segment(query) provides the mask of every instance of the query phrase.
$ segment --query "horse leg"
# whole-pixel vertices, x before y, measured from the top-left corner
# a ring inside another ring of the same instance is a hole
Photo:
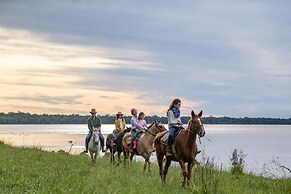
[[[163,178],[162,182],[165,183],[166,179],[166,174],[167,176],[168,169],[171,164],[171,159],[167,158],[166,159],[166,163],[164,169]]]
[[[90,150],[89,152],[91,159],[92,163],[93,161],[93,154]]]
[[[110,164],[114,163],[113,162],[113,154],[112,156],[113,151],[112,147],[109,148],[110,154]]]
[[[187,186],[189,186],[192,172],[193,164],[194,163],[188,163],[188,167],[187,165],[188,171],[187,182]]]
[[[121,161],[121,157],[120,159],[121,152],[118,152],[118,162],[117,164],[118,166]]]
[[[148,159],[148,173],[150,173],[151,172],[150,167],[151,163]]]
[[[122,148],[124,160],[124,164],[126,164],[126,160],[128,157],[125,149],[124,148],[123,146]]]
[[[145,159],[144,166],[143,174],[145,172],[147,165],[148,161],[149,160]]]
[[[188,174],[186,170],[185,162],[182,160],[180,160],[179,163],[182,169],[183,175],[183,179],[182,186],[185,186],[187,175],[188,177]]]
[[[94,155],[94,163],[96,163],[97,157],[97,151]]]
[[[159,172],[161,180],[162,184],[163,182],[163,160],[164,156],[161,151],[160,146],[158,149],[156,146],[156,155],[159,167]]]

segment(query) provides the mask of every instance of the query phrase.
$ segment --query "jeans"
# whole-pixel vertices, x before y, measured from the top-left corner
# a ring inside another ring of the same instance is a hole
[[[169,134],[167,142],[167,146],[169,146],[169,147],[173,144],[174,140],[174,137],[175,133],[179,131],[179,128],[177,127],[170,127],[169,130]]]
[[[135,141],[140,133],[143,133],[140,131],[135,131],[133,134],[132,142],[133,141]]]
[[[86,147],[88,147],[88,144],[90,140],[92,134],[93,133],[89,131],[86,137],[85,142]],[[104,137],[101,133],[100,131],[99,136],[99,138],[101,145],[102,150],[104,147]]]

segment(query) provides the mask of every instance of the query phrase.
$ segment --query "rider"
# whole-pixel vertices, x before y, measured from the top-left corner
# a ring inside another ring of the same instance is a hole
[[[144,112],[140,112],[138,115],[138,122],[142,127],[146,127],[147,129],[147,124],[145,118],[144,120],[145,114]]]
[[[169,136],[167,142],[166,156],[172,156],[171,147],[173,143],[174,139],[174,134],[180,129],[181,123],[180,110],[181,104],[181,100],[179,99],[174,99],[169,107],[169,108],[167,111],[168,122],[169,130]]]
[[[101,144],[102,152],[105,152],[104,145],[104,137],[101,133],[101,118],[98,116],[96,116],[97,112],[96,109],[91,109],[90,114],[91,112],[91,116],[88,120],[88,127],[89,131],[86,137],[85,142],[86,150],[83,152],[88,153],[88,145],[94,128],[98,128],[99,130],[99,139]]]
[[[118,133],[125,130],[126,123],[124,117],[123,119],[123,114],[120,112],[119,111],[116,115],[115,126],[115,130],[113,131],[114,143],[116,142],[117,136]]]
[[[137,142],[136,139],[138,134],[143,131],[147,129],[147,127],[146,126],[142,126],[138,123],[137,112],[138,112],[134,107],[131,111],[132,116],[131,120],[132,132],[132,141],[130,147],[130,152],[133,152],[133,149],[136,149]]]

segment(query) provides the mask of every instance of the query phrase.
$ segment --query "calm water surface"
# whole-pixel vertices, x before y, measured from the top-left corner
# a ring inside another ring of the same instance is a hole
[[[221,164],[225,168],[229,168],[231,154],[234,149],[242,150],[244,154],[246,154],[245,158],[246,162],[246,169],[255,172],[263,172],[263,165],[267,165],[267,168],[275,168],[272,162],[274,159],[286,167],[291,168],[291,125],[205,125],[206,137],[201,138],[201,145],[198,141],[198,148],[204,152],[204,154],[198,154],[197,160],[201,161],[203,155],[213,158],[216,164]],[[83,125],[0,125],[0,133],[36,132],[62,133],[81,134],[85,135],[88,131],[86,123]],[[114,128],[114,125],[108,124],[102,124],[102,131],[104,135],[111,133]]]

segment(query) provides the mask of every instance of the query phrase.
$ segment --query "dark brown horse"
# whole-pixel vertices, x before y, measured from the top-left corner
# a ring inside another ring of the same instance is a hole
[[[121,160],[120,156],[123,151],[124,159],[125,162],[126,160],[126,156],[123,149],[122,140],[124,136],[124,133],[129,132],[130,132],[131,128],[132,127],[128,127],[123,131],[117,134],[115,145],[113,141],[113,138],[114,140],[113,134],[109,134],[106,139],[106,150],[109,149],[110,153],[110,163],[116,164],[115,163],[115,154],[117,151],[118,161],[117,166],[121,161]]]
[[[205,136],[205,131],[203,125],[201,115],[202,117],[202,110],[197,116],[192,109],[191,113],[191,117],[189,121],[188,120],[188,125],[186,129],[182,129],[181,131],[177,136],[174,141],[173,151],[173,155],[166,158],[166,164],[163,170],[163,159],[166,153],[166,149],[167,145],[163,144],[161,141],[161,139],[168,131],[163,132],[157,135],[155,142],[156,153],[157,159],[159,166],[159,170],[162,183],[165,183],[166,177],[168,170],[169,166],[171,165],[171,161],[175,161],[179,162],[183,172],[184,179],[182,184],[184,187],[186,183],[187,187],[189,185],[192,171],[192,168],[195,163],[195,158],[197,154],[197,146],[196,141],[197,133],[201,137]],[[187,170],[185,163],[188,163]]]

